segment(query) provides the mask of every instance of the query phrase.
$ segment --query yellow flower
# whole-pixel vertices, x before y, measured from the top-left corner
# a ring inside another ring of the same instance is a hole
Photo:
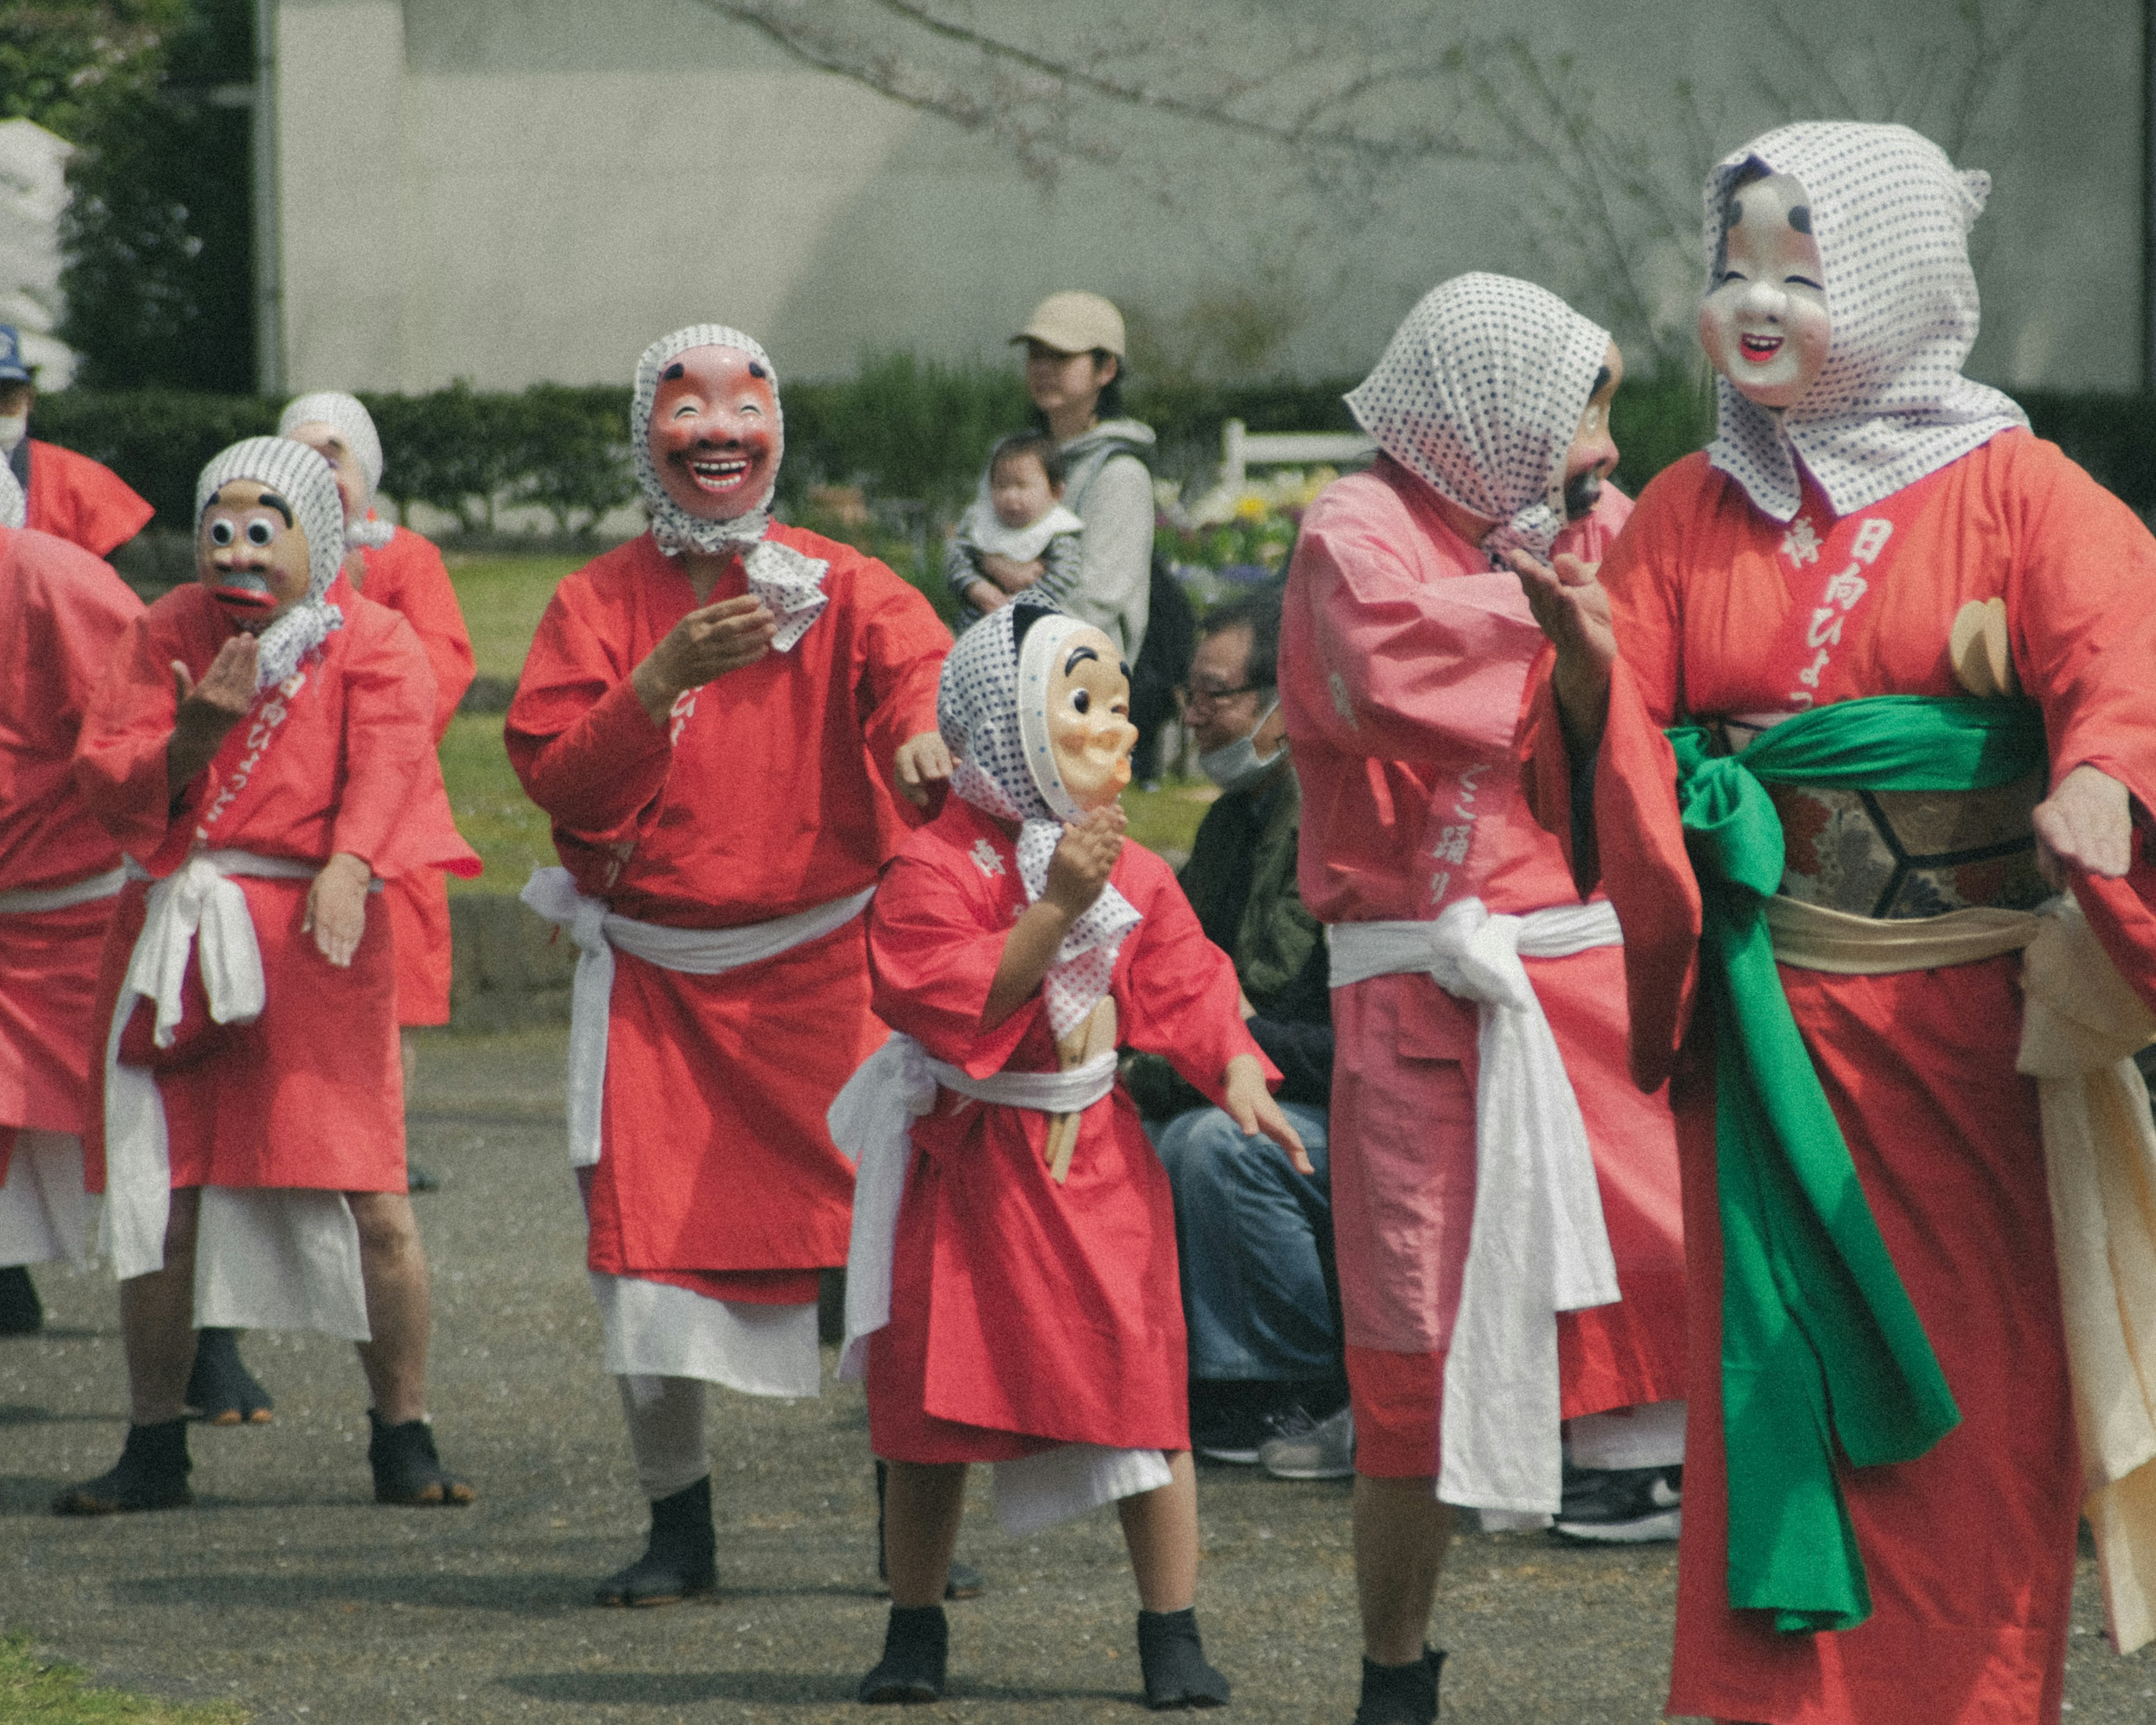
[[[1238,499],[1235,506],[1235,517],[1239,520],[1253,522],[1263,521],[1270,512],[1270,505],[1266,498],[1256,493],[1249,493]]]

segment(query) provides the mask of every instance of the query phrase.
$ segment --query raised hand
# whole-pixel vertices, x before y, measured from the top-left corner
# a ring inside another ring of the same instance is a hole
[[[2083,764],[2074,768],[2032,814],[2040,871],[2054,887],[2065,888],[2072,868],[2112,880],[2125,875],[2132,862],[2132,817],[2130,796],[2125,785],[2092,766]]]
[[[312,932],[317,949],[331,965],[343,968],[350,966],[364,930],[365,906],[372,875],[368,863],[351,853],[337,853],[330,859],[310,886],[301,931]]]
[[[777,630],[777,620],[762,600],[752,594],[744,594],[691,611],[671,629],[631,675],[639,702],[656,725],[665,726],[677,697],[728,672],[753,663],[766,656]]]
[[[1121,805],[1111,803],[1089,812],[1075,823],[1066,823],[1064,834],[1051,858],[1042,897],[1075,920],[1091,906],[1106,884],[1119,856],[1127,822]]]
[[[1262,1068],[1255,1057],[1246,1053],[1231,1057],[1224,1073],[1224,1109],[1247,1137],[1261,1133],[1280,1145],[1297,1172],[1314,1175],[1315,1168],[1300,1137],[1266,1086]]]
[[[175,800],[211,762],[228,734],[250,710],[255,698],[259,643],[254,635],[242,632],[227,638],[198,683],[182,660],[171,661],[177,698],[174,730],[167,745],[167,788]]]
[[[900,745],[895,757],[895,776],[900,793],[917,807],[927,807],[932,785],[948,782],[953,769],[953,761],[939,732],[932,731],[917,734]]]
[[[1553,567],[1517,549],[1506,552],[1507,562],[1521,583],[1536,622],[1556,648],[1557,660],[1553,681],[1569,745],[1577,752],[1592,752],[1599,745],[1606,716],[1610,668],[1618,655],[1608,593],[1598,579],[1599,566],[1567,553],[1557,556]]]

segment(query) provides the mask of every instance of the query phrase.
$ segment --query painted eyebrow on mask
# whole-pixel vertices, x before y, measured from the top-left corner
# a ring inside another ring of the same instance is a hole
[[[1788,223],[1794,230],[1809,235],[1813,232],[1812,213],[1809,205],[1799,205],[1792,208],[1788,213]]]
[[[296,525],[292,507],[283,497],[275,492],[265,490],[250,507],[259,506],[275,509],[282,516],[288,527]],[[205,506],[203,513],[206,516],[209,508],[217,505],[220,499],[213,496]]]
[[[1099,656],[1096,650],[1089,646],[1081,645],[1073,649],[1067,657],[1064,672],[1066,676],[1071,675],[1082,661],[1098,661]]]
[[[1590,394],[1590,399],[1598,395],[1609,384],[1612,377],[1611,369],[1605,365],[1599,368]]]
[[[685,367],[681,362],[676,361],[663,372],[659,381],[662,382],[678,380],[685,375]]]

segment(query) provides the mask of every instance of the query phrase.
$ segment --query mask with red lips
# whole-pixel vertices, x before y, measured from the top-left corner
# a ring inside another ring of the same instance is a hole
[[[783,436],[771,372],[757,357],[735,347],[706,346],[689,349],[677,356],[660,374],[648,432],[652,463],[665,493],[685,511],[702,520],[730,520],[762,504],[769,495],[783,449]]]

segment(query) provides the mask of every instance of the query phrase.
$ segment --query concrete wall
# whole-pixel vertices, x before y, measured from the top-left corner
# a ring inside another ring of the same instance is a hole
[[[463,375],[483,387],[624,379],[645,341],[685,321],[717,316],[757,332],[788,375],[842,375],[870,347],[988,358],[1041,292],[1087,285],[1167,326],[1194,309],[1261,290],[1292,328],[1276,361],[1306,376],[1358,371],[1420,291],[1462,268],[1498,268],[1543,279],[1594,309],[1600,262],[1589,244],[1538,245],[1531,213],[1544,188],[1531,171],[1481,164],[1430,167],[1370,204],[1317,197],[1264,151],[1134,116],[1116,167],[1074,166],[1050,187],[985,139],[793,60],[748,28],[686,0],[280,0],[278,126],[286,359],[292,386],[425,388]],[[1471,26],[1524,30],[1548,54],[1574,54],[1594,117],[1614,135],[1644,140],[1650,171],[1686,186],[1701,141],[1718,152],[1836,90],[1943,136],[1967,123],[1969,164],[1991,168],[1997,187],[1976,245],[1988,325],[1972,369],[2009,386],[2130,388],[2140,379],[2140,8],[2123,0],[2058,0],[1974,115],[1949,110],[1940,83],[1912,73],[1952,33],[1956,0],[1914,0],[1885,13],[1864,0],[1815,0],[1794,9],[1817,51],[1794,58],[1753,8],[1727,0],[1520,0],[1503,8],[1463,3]],[[1698,280],[1680,250],[1661,267],[1664,321],[1683,327]],[[1070,0],[1060,17],[1111,18],[1125,0]],[[1190,0],[1177,18],[1229,18],[1235,0]],[[990,21],[1040,17],[1017,0],[983,0]]]

